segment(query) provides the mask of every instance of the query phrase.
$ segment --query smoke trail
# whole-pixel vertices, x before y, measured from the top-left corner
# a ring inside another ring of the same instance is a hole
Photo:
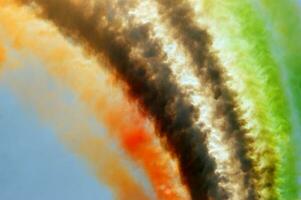
[[[91,109],[97,116],[99,120],[104,122],[108,129],[109,133],[114,135],[117,140],[121,140],[121,144],[130,155],[133,158],[141,164],[150,178],[159,199],[187,199],[189,198],[185,188],[181,184],[179,178],[179,174],[170,157],[155,140],[153,132],[150,128],[145,127],[146,123],[144,119],[133,106],[127,103],[120,91],[110,85],[107,75],[99,68],[95,62],[86,59],[81,56],[81,52],[76,50],[74,46],[70,45],[64,38],[60,37],[53,27],[41,22],[17,7],[10,7],[10,10],[2,11],[0,21],[10,38],[17,38],[18,47],[27,47],[36,55],[46,61],[46,66],[50,72],[61,79],[73,88],[80,96],[82,100],[88,104]],[[39,35],[39,42],[34,39],[31,35]],[[50,47],[45,50],[45,46]]]
[[[145,111],[151,114],[155,121],[158,129],[162,137],[166,138],[170,148],[179,158],[180,166],[184,181],[188,184],[191,190],[192,197],[195,199],[207,199],[207,195],[208,189],[212,195],[218,190],[218,179],[214,172],[215,166],[215,162],[209,157],[207,148],[204,143],[205,135],[194,122],[197,113],[191,104],[186,101],[183,94],[174,83],[167,64],[164,60],[164,55],[160,50],[160,45],[157,43],[152,43],[149,37],[146,26],[135,29],[140,33],[136,39],[137,41],[118,33],[118,29],[114,30],[108,23],[105,18],[100,16],[101,12],[98,12],[99,16],[93,14],[88,16],[83,13],[83,7],[77,7],[69,1],[59,1],[51,0],[49,1],[37,0],[35,1],[41,8],[41,15],[50,19],[67,35],[71,35],[74,39],[79,41],[92,53],[104,58],[111,64],[117,76],[126,82],[129,87],[129,92],[133,98],[137,99]],[[131,45],[135,44],[149,41],[150,47],[145,47],[148,52],[144,51],[145,58],[140,58],[131,54]],[[34,2],[24,0],[23,3],[27,3]],[[96,19],[101,19],[99,23],[96,23]],[[68,9],[68,15],[65,14]]]
[[[0,72],[1,74],[3,62],[5,61],[6,57],[6,52],[4,47],[3,47],[1,43],[3,42],[1,40],[0,43]]]
[[[4,46],[3,48],[1,44],[0,47],[0,63],[4,62],[6,56],[5,55],[5,51]]]
[[[272,2],[268,0],[251,2],[256,5],[254,9],[259,10],[259,13],[268,32],[270,37],[267,38],[269,44],[271,49],[272,55],[276,62],[279,71],[281,83],[286,97],[290,113],[291,131],[290,142],[288,151],[296,153],[290,153],[293,160],[296,157],[295,166],[291,166],[291,171],[295,171],[296,173],[291,173],[290,181],[295,182],[296,187],[285,188],[284,184],[281,188],[282,193],[284,193],[287,198],[294,199],[301,199],[301,161],[300,157],[301,149],[298,143],[301,138],[301,104],[300,100],[301,88],[301,80],[299,76],[301,72],[301,60],[299,55],[301,51],[300,37],[301,29],[300,23],[301,19],[300,11],[295,0],[291,0],[284,2],[280,1]],[[286,172],[285,176],[288,177]],[[285,13],[291,13],[288,15]]]
[[[121,166],[125,165],[117,159],[111,159],[117,157],[116,152],[109,151],[104,148],[108,146],[105,141],[98,137],[93,134],[90,134],[83,130],[85,134],[74,142],[74,137],[67,138],[67,142],[73,141],[70,145],[74,150],[72,150],[76,152],[87,160],[97,174],[97,176],[104,180],[107,184],[113,188],[117,188],[119,190],[115,190],[117,197],[116,199],[125,200],[131,199],[135,200],[146,199],[151,199],[143,194],[142,195],[139,189],[137,189],[138,185],[133,187],[133,177],[127,177],[127,174]],[[103,158],[105,157],[110,158],[109,160]],[[125,187],[121,191],[121,186]],[[107,171],[103,169],[109,169]]]
[[[168,22],[174,34],[187,50],[193,60],[196,72],[204,84],[204,87],[208,86],[212,89],[214,97],[216,100],[216,106],[215,111],[216,118],[224,118],[224,123],[222,126],[223,131],[227,133],[226,138],[236,138],[231,142],[235,141],[236,153],[237,158],[240,160],[242,170],[245,174],[244,182],[248,190],[248,199],[254,199],[255,192],[250,179],[252,166],[250,160],[247,156],[246,142],[248,142],[245,136],[246,132],[243,127],[244,123],[239,119],[237,111],[238,107],[233,99],[234,93],[227,88],[225,84],[225,74],[223,70],[223,66],[220,65],[216,56],[209,50],[212,43],[211,38],[207,31],[199,27],[195,22],[195,18],[193,10],[187,2],[180,0],[176,1],[164,0],[157,0],[163,19]],[[237,198],[244,198],[240,196]]]
[[[16,93],[25,104],[35,109],[35,110],[44,121],[52,126],[60,139],[63,140],[72,151],[78,152],[93,170],[99,180],[110,186],[117,199],[127,200],[128,199],[134,199],[138,200],[143,199],[149,199],[146,195],[144,190],[131,174],[125,164],[119,159],[120,155],[108,145],[109,141],[99,136],[96,136],[95,130],[89,121],[89,116],[87,112],[78,105],[78,102],[73,102],[70,106],[70,101],[63,97],[64,92],[59,84],[52,83],[49,88],[50,77],[46,75],[40,69],[33,67],[29,67],[18,69],[9,69],[6,66],[3,76],[3,81]],[[90,140],[95,139],[99,145],[95,146]],[[89,150],[88,152],[86,148],[92,146]],[[33,77],[33,71],[37,76]]]
[[[224,131],[218,128],[218,124],[225,123],[215,119],[213,107],[214,107],[215,101],[208,87],[202,87],[197,77],[190,66],[193,65],[191,61],[181,46],[176,43],[173,37],[171,37],[170,31],[166,26],[162,26],[162,21],[156,8],[156,3],[147,1],[140,3],[138,7],[132,10],[131,13],[134,13],[135,18],[143,20],[143,22],[151,24],[156,38],[160,39],[162,43],[162,47],[166,53],[167,58],[170,63],[172,63],[171,70],[178,85],[185,90],[190,91],[185,95],[190,101],[199,111],[199,115],[196,121],[202,124],[204,129],[208,130],[206,140],[206,144],[209,149],[209,155],[215,159],[217,165],[215,173],[222,177],[218,184],[225,191],[229,194],[227,194],[221,190],[220,198],[227,198],[224,196],[231,194],[232,198],[241,199],[248,194],[243,185],[243,180],[244,174],[240,168],[240,164],[234,154],[233,149],[235,148],[230,141],[225,142],[223,138],[224,136]],[[147,13],[153,13],[150,15]]]
[[[287,107],[279,81],[279,78],[275,62],[271,57],[269,48],[266,39],[270,37],[264,27],[255,10],[252,9],[250,3],[246,1],[230,0],[226,3],[223,1],[217,1],[203,0],[198,16],[202,16],[203,21],[214,38],[213,45],[216,50],[220,52],[219,56],[224,64],[226,69],[233,80],[228,84],[240,94],[235,98],[244,112],[241,117],[246,121],[245,127],[252,130],[246,134],[253,141],[249,145],[252,149],[250,156],[253,161],[253,168],[255,172],[254,180],[257,194],[259,199],[296,199],[292,196],[280,197],[278,188],[280,184],[285,190],[295,188],[294,184],[286,177],[294,171],[291,167],[292,157],[286,148],[288,139],[287,134],[290,130],[290,126],[287,118],[288,114]],[[279,179],[279,173],[284,175]],[[257,92],[259,87],[262,92]]]

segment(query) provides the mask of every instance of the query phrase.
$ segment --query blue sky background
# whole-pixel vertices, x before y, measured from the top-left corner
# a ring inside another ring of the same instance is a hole
[[[0,78],[0,182],[0,200],[92,200],[101,199],[108,200],[113,199],[111,191],[104,185],[102,185],[79,157],[73,154],[60,142],[52,128],[40,120],[38,115],[34,110],[24,104],[16,93],[8,87],[8,82],[13,79],[23,78],[16,76],[7,76],[1,73]],[[26,76],[34,79],[35,76],[43,76],[40,70],[35,74],[25,74],[24,84],[26,84]],[[22,75],[22,71],[18,74]]]
[[[4,70],[0,71],[0,200],[108,200],[113,199],[113,193],[107,186],[102,184],[94,173],[93,167],[72,151],[58,138],[58,130],[71,131],[75,130],[82,122],[91,128],[92,132],[104,137],[106,133],[105,128],[96,121],[94,117],[79,100],[72,91],[61,82],[50,75],[45,69],[44,63],[38,58],[27,52],[18,52],[12,49],[9,44],[7,54],[8,59],[4,64]],[[114,141],[108,141],[108,145],[119,152],[118,154],[128,169],[150,197],[154,198],[154,192],[144,172],[121,151]],[[15,61],[19,62],[15,67]],[[61,127],[56,130],[56,126]]]
[[[7,200],[76,200],[112,199],[111,193],[105,186],[100,184],[93,175],[89,173],[84,163],[71,153],[59,142],[51,128],[45,125],[38,119],[36,114],[23,106],[9,89],[0,83],[0,128],[1,126],[0,143],[0,199]]]

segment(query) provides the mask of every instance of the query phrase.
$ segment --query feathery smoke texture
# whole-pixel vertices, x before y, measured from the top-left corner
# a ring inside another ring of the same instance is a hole
[[[137,160],[144,168],[149,176],[158,196],[161,199],[187,199],[186,189],[181,186],[178,173],[173,164],[172,160],[156,142],[151,128],[147,128],[145,120],[139,115],[137,111],[125,102],[120,93],[116,88],[110,87],[109,77],[92,61],[88,62],[81,56],[80,51],[66,43],[63,38],[59,36],[56,30],[36,19],[31,15],[16,7],[10,9],[2,12],[2,19],[0,22],[5,28],[8,35],[17,41],[18,48],[29,48],[33,53],[46,61],[46,66],[50,72],[75,89],[83,101],[86,102],[91,109],[96,115],[99,120],[105,122],[110,133],[119,140],[121,144],[134,160]],[[38,43],[31,37],[33,34],[40,35],[40,39]],[[41,23],[41,27],[27,29],[37,23]],[[48,50],[43,50],[45,45],[53,47]],[[21,35],[15,29],[23,30]],[[11,11],[19,11],[17,16]],[[24,23],[13,23],[22,20]],[[121,119],[120,116],[128,116]],[[103,74],[101,75],[96,76],[96,74]]]
[[[217,188],[218,177],[214,172],[215,164],[214,160],[209,157],[207,148],[204,142],[205,135],[194,122],[196,113],[194,108],[185,99],[185,95],[180,90],[174,82],[170,74],[168,64],[164,62],[164,56],[160,49],[159,44],[151,40],[146,26],[135,27],[140,33],[137,38],[122,38],[128,33],[119,34],[118,29],[114,32],[114,25],[102,23],[96,23],[98,19],[105,17],[106,12],[101,9],[97,13],[93,13],[88,16],[81,10],[82,6],[77,6],[71,2],[67,1],[34,1],[42,8],[41,15],[52,20],[65,34],[70,34],[75,40],[79,40],[88,49],[97,55],[102,56],[109,61],[118,77],[124,80],[129,85],[129,92],[132,97],[137,99],[146,111],[150,113],[154,120],[160,133],[165,136],[170,149],[178,157],[181,171],[183,175],[184,182],[188,184],[193,198],[203,199],[207,199],[207,190],[210,190],[211,195],[220,194],[215,192]],[[152,50],[152,54],[148,56],[140,58],[138,56],[130,55],[131,49],[131,45],[137,45],[141,42],[147,43],[149,39],[149,46],[143,46],[145,52]],[[67,7],[71,12],[66,16],[65,10]]]
[[[162,5],[161,12],[163,16],[170,23],[171,30],[175,32],[175,37],[178,38],[183,45],[187,50],[195,65],[195,70],[202,83],[202,87],[210,87],[215,100],[215,119],[224,118],[221,126],[222,130],[226,133],[224,137],[227,138],[234,137],[233,144],[242,169],[245,174],[244,179],[244,183],[248,189],[248,198],[254,199],[254,193],[250,179],[251,164],[249,160],[246,156],[246,142],[244,137],[245,132],[235,110],[237,107],[234,102],[232,94],[225,85],[225,79],[222,66],[220,66],[216,57],[212,52],[210,52],[211,39],[206,30],[202,29],[195,23],[193,11],[189,4],[187,2],[180,0],[176,1],[164,0],[157,0],[161,7]],[[239,195],[242,197],[243,193]]]
[[[297,143],[300,139],[301,109],[300,96],[301,92],[300,63],[301,43],[299,37],[301,30],[300,6],[293,0],[259,1],[241,0],[156,0],[148,1],[126,0],[1,0],[0,5],[1,43],[13,43],[12,48],[32,53],[44,62],[47,72],[75,92],[94,118],[107,129],[107,137],[103,138],[91,133],[82,115],[77,123],[61,119],[60,124],[68,124],[70,131],[76,133],[76,139],[70,133],[61,141],[85,159],[94,170],[101,181],[112,187],[117,199],[222,199],[246,200],[259,199],[276,199],[293,200],[301,198],[301,159],[297,157],[301,150]],[[51,96],[51,91],[37,88],[31,93],[33,99],[44,95],[43,103],[35,107],[42,115],[52,116],[52,112],[46,105],[59,104],[65,111],[63,103]],[[122,164],[124,159],[131,159],[134,165],[142,169],[155,193],[152,197],[137,182],[136,177]],[[128,155],[123,158],[108,144],[112,139]],[[0,64],[8,58],[6,49],[0,47]],[[54,123],[57,119],[51,117],[46,119],[60,134],[62,129]],[[25,91],[24,85],[12,80],[17,90]],[[108,168],[119,172],[117,177],[105,173]],[[66,111],[66,118],[75,119]],[[109,158],[103,158],[103,154],[110,154]]]
[[[289,141],[290,149],[286,149],[288,167],[287,168],[282,175],[282,177],[287,179],[286,182],[290,184],[290,189],[285,185],[282,186],[282,190],[285,191],[287,198],[301,198],[300,191],[298,196],[298,189],[300,190],[301,186],[301,161],[300,156],[301,149],[299,144],[298,146],[298,141],[300,141],[301,123],[301,103],[300,99],[301,89],[301,80],[298,76],[301,71],[300,64],[301,66],[301,60],[299,55],[301,51],[301,44],[299,41],[299,37],[301,29],[300,22],[301,18],[300,11],[300,4],[294,1],[287,1],[286,3],[281,1],[275,1],[276,6],[267,0],[255,7],[259,8],[261,16],[266,27],[272,37],[268,37],[268,42],[280,73],[281,83],[284,89],[287,100],[288,107],[290,113],[289,118],[291,122],[291,136],[292,141]],[[283,13],[291,13],[288,17]]]
[[[294,174],[296,171],[293,166],[294,159],[291,155],[288,133],[290,132],[290,127],[288,119],[289,114],[287,109],[287,105],[279,79],[279,72],[276,64],[272,57],[268,44],[269,36],[260,18],[249,2],[233,0],[226,4],[220,2],[204,1],[203,10],[202,8],[199,15],[204,15],[205,21],[212,35],[216,38],[214,46],[220,53],[221,59],[231,67],[226,68],[233,76],[234,80],[230,85],[238,91],[238,101],[245,112],[243,116],[247,123],[247,127],[251,130],[248,136],[254,139],[251,146],[254,152],[250,155],[253,161],[255,172],[261,176],[255,182],[260,199],[277,199],[279,194],[281,199],[297,199],[295,190],[297,185],[294,182]],[[239,77],[234,75],[239,73]],[[257,89],[260,88],[261,92]]]

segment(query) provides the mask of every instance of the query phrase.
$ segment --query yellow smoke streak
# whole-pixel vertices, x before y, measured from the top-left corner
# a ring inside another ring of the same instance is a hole
[[[111,116],[115,114],[115,118],[119,120],[114,123],[106,123],[109,133],[114,135],[116,139],[120,138],[129,124],[141,126],[139,111],[128,103],[120,89],[112,86],[113,79],[105,71],[101,70],[96,61],[92,59],[87,59],[82,55],[82,51],[69,43],[57,31],[55,27],[51,26],[45,22],[36,18],[27,8],[23,8],[10,4],[10,6],[0,11],[0,22],[3,26],[5,31],[13,41],[15,47],[23,48],[27,48],[40,58],[46,61],[46,68],[54,75],[62,80],[77,92],[81,98],[97,116],[98,120],[108,122],[113,122]],[[147,123],[142,123],[142,128],[147,130],[151,133],[151,137],[153,141],[147,148],[153,149],[159,156],[159,160],[152,161],[153,163],[146,162],[147,158],[140,157],[136,157],[140,163],[143,162],[142,166],[156,165],[163,173],[168,175],[168,179],[162,181],[158,185],[155,179],[151,180],[158,196],[163,199],[189,199],[186,188],[181,184],[179,172],[176,164],[155,138],[152,127]],[[92,167],[94,162],[97,164],[97,160],[93,152],[89,146],[83,147],[77,150],[79,154],[84,154],[87,159],[91,161]],[[84,140],[90,141],[92,147],[100,142],[98,140],[93,141],[92,137],[87,136]],[[152,177],[156,178],[153,171],[145,171]]]

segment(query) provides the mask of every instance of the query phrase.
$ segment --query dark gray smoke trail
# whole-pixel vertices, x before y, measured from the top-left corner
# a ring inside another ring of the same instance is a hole
[[[155,122],[161,137],[166,140],[172,153],[178,158],[183,179],[190,189],[191,195],[193,199],[207,200],[209,192],[214,199],[219,199],[226,195],[218,186],[219,179],[215,172],[215,161],[209,156],[207,147],[205,143],[206,137],[206,132],[201,130],[203,128],[195,122],[198,115],[197,111],[185,97],[185,92],[180,90],[172,76],[169,65],[166,61],[165,55],[162,51],[161,44],[153,38],[148,25],[144,25],[138,26],[129,24],[127,28],[121,30],[121,26],[112,13],[108,12],[109,8],[103,7],[105,4],[97,6],[95,10],[87,14],[84,9],[86,7],[74,4],[69,0],[20,0],[23,4],[37,3],[41,8],[41,16],[50,20],[66,35],[71,37],[76,41],[85,47],[87,51],[96,56],[107,61],[113,73],[127,84],[130,96],[137,100],[141,106],[142,110],[151,116]],[[141,51],[141,56],[136,54]]]
[[[212,45],[211,38],[207,31],[199,27],[195,22],[193,9],[184,0],[157,0],[159,7],[160,13],[170,26],[171,30],[189,53],[195,65],[195,71],[200,78],[206,82],[206,87],[210,87],[213,92],[216,103],[215,113],[217,119],[224,117],[226,122],[223,128],[228,137],[234,137],[236,141],[236,155],[240,162],[243,170],[246,173],[244,183],[249,188],[248,199],[255,199],[255,192],[251,181],[252,169],[252,165],[250,160],[247,156],[247,148],[246,143],[248,143],[248,139],[246,137],[246,131],[243,127],[244,123],[240,121],[236,110],[238,107],[233,98],[235,94],[228,89],[225,84],[225,80],[223,68],[219,63],[217,58],[210,50],[210,46]]]

